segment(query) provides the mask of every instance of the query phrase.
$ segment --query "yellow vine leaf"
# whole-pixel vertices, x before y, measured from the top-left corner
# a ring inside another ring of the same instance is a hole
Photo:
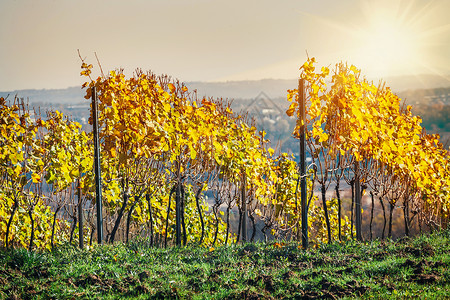
[[[32,178],[32,182],[35,183],[37,183],[41,181],[41,178],[38,174],[34,173],[33,173],[31,177]]]

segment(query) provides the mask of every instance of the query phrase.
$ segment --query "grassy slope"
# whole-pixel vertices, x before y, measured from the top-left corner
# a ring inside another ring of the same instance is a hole
[[[110,245],[82,251],[69,246],[58,249],[51,253],[29,253],[23,249],[10,252],[0,252],[0,299],[84,299],[123,299],[130,298],[145,299],[149,298],[158,299],[177,298],[184,299],[216,299],[349,298],[407,298],[450,299],[450,230],[438,233],[395,242],[349,243],[328,245],[309,251],[300,250],[296,244],[248,244],[244,246],[223,247],[212,250],[195,247],[160,249],[150,249],[143,243],[135,243],[128,246],[120,245]]]

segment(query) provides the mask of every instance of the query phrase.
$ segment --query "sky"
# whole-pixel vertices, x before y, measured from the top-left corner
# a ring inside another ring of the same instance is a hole
[[[93,75],[100,75],[95,52],[104,71],[122,68],[129,77],[136,68],[170,75],[183,81],[205,81],[214,82],[240,80],[277,79],[293,79],[299,76],[299,68],[308,57],[315,57],[319,65],[332,66],[341,61],[356,65],[367,76],[373,78],[385,78],[390,76],[426,74],[450,75],[450,0],[277,0],[126,0],[0,0],[0,91],[64,88],[80,85],[86,80],[79,75],[81,63],[77,50],[87,62],[94,65]]]

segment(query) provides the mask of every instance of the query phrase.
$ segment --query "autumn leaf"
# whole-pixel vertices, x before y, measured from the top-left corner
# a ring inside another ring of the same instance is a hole
[[[35,183],[41,182],[41,178],[38,174],[34,173],[33,173],[31,177],[32,178],[32,182]]]
[[[169,89],[172,94],[175,93],[176,88],[175,87],[172,83],[169,83],[168,86]]]
[[[286,110],[286,114],[290,117],[292,117],[297,106],[298,106],[297,102],[292,102],[289,107],[287,111]]]

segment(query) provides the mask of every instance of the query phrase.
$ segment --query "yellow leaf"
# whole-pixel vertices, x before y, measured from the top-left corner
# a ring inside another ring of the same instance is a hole
[[[117,156],[116,149],[115,148],[111,148],[110,151],[111,157],[115,158]]]
[[[217,152],[221,152],[223,148],[221,144],[216,141],[214,141],[213,144],[214,147]]]
[[[357,69],[358,68],[353,65],[351,65],[350,70],[354,73],[359,73],[359,70]]]
[[[190,149],[190,156],[193,161],[196,157],[197,153],[193,147],[189,147]]]
[[[169,151],[169,147],[168,143],[164,143],[163,147],[163,151],[165,152]]]
[[[314,84],[312,86],[313,94],[316,95],[318,94],[320,87],[318,85]]]
[[[298,102],[292,102],[289,107],[287,111],[286,110],[286,114],[290,117],[293,116],[295,110],[298,104],[296,103]]]
[[[169,112],[171,108],[170,104],[165,102],[164,101],[163,106],[165,112]]]
[[[174,85],[171,83],[169,83],[168,86],[171,93],[174,93],[176,89]]]
[[[22,166],[19,164],[17,165],[16,165],[14,169],[14,173],[18,176],[19,176],[22,170]]]
[[[72,178],[76,178],[79,177],[80,173],[79,175],[79,170],[76,168],[75,168],[71,170],[70,174]]]
[[[39,175],[35,173],[33,173],[31,177],[32,177],[32,179],[33,183],[37,183],[41,181],[41,179]]]
[[[140,206],[136,206],[135,208],[135,212],[139,215],[140,215],[142,211]]]
[[[322,133],[324,134],[320,134],[319,137],[319,141],[320,143],[328,140],[328,134],[326,133]]]

